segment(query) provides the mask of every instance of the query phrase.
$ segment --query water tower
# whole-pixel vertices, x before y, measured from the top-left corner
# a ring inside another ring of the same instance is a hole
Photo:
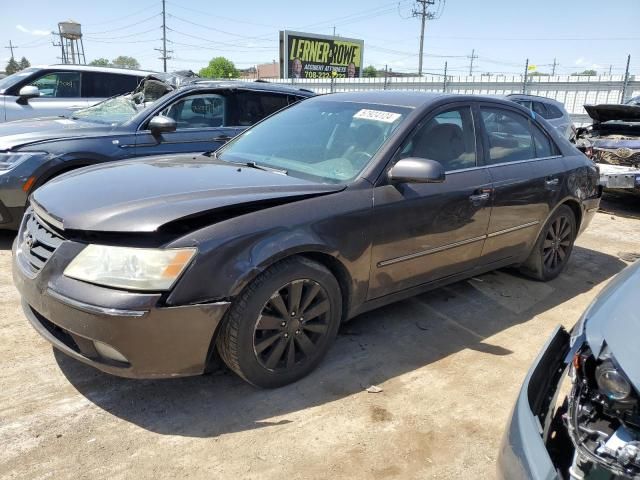
[[[81,25],[73,20],[63,21],[58,23],[61,50],[62,52],[62,63],[67,64],[86,64],[84,49],[82,39]]]

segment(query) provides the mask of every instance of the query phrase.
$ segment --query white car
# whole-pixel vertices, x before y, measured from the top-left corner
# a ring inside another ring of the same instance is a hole
[[[67,115],[76,110],[90,106],[112,96],[133,91],[141,80],[151,72],[135,70],[75,65],[50,65],[52,66],[30,67],[0,80],[0,122],[39,117]]]

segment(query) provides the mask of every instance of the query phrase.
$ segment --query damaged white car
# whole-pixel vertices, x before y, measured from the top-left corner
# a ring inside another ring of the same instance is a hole
[[[600,105],[585,105],[584,108],[593,120],[593,124],[585,128],[577,129],[576,146],[597,163],[600,169],[600,182],[603,187],[609,189],[622,189],[640,194],[640,106],[629,104],[620,105],[614,104],[604,104]]]

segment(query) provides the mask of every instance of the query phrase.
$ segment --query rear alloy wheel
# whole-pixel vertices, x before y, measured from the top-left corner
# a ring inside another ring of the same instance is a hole
[[[228,367],[253,385],[269,388],[281,386],[298,380],[314,369],[325,355],[337,333],[342,311],[341,294],[337,280],[324,266],[302,257],[293,257],[275,265],[257,277],[243,292],[231,307],[217,340],[218,351]]]
[[[576,235],[576,220],[573,212],[567,205],[561,205],[547,222],[540,235],[529,258],[523,266],[523,272],[539,280],[547,281],[557,277],[563,271],[567,264],[572,251]]]

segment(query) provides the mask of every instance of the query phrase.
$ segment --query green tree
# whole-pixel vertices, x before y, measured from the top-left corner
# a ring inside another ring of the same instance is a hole
[[[131,69],[139,69],[140,65],[138,61],[134,58],[129,56],[119,56],[112,61],[112,65],[115,67]]]
[[[19,71],[20,71],[20,66],[18,62],[12,57],[11,57],[5,68],[6,75],[10,75]]]
[[[370,65],[363,69],[363,76],[366,77],[376,77],[377,75],[377,69],[372,65]]]
[[[240,72],[236,68],[233,62],[224,57],[216,57],[209,62],[208,66],[200,70],[199,76],[203,78],[237,78],[240,76]]]
[[[597,71],[592,69],[588,69],[581,72],[575,72],[570,75],[574,76],[597,76]]]
[[[110,66],[110,61],[106,58],[97,58],[99,59],[95,59],[88,64],[92,66],[96,66],[105,67]]]
[[[30,62],[23,56],[20,61],[19,64],[20,71],[27,68],[31,66]]]
[[[550,76],[550,74],[541,72],[540,72],[535,71],[528,74],[529,77],[538,76]]]

